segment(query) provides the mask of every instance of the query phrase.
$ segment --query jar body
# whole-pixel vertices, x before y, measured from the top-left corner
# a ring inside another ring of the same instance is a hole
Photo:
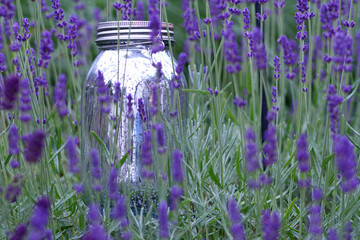
[[[153,130],[155,121],[163,125],[168,151],[174,147],[174,135],[178,134],[180,122],[177,117],[171,117],[170,113],[178,108],[177,103],[180,102],[182,110],[186,100],[183,94],[172,86],[173,70],[176,66],[176,62],[171,57],[170,51],[166,48],[162,51],[151,55],[151,45],[135,44],[127,47],[103,49],[92,64],[82,88],[82,132],[83,174],[90,176],[91,162],[89,154],[94,147],[99,150],[102,163],[102,171],[106,174],[111,165],[115,165],[120,168],[119,177],[120,182],[138,183],[142,181],[142,150],[144,142],[144,132]],[[104,101],[104,91],[99,90],[99,70],[102,74],[109,96],[108,101]],[[173,126],[172,137],[167,129],[165,122]],[[156,67],[161,63],[161,75]],[[180,84],[186,85],[183,76]]]

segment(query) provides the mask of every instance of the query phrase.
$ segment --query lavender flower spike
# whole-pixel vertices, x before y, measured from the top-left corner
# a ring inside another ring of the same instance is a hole
[[[4,82],[3,99],[0,105],[5,109],[9,110],[13,108],[14,107],[14,103],[16,100],[19,89],[19,77],[16,75],[11,75],[7,77]]]
[[[114,166],[113,168],[112,166],[109,178],[109,180],[108,184],[109,190],[108,194],[110,199],[114,199],[112,200],[118,199],[119,195],[117,182],[118,174],[117,170]]]
[[[79,162],[78,155],[77,157],[76,143],[76,139],[71,137],[69,137],[66,146],[66,148],[69,160],[69,171],[74,174],[79,173],[80,169],[79,165],[78,167]]]
[[[99,154],[98,150],[95,148],[91,150],[90,154],[91,158],[92,170],[91,172],[93,177],[96,179],[100,179],[101,177],[101,170]]]
[[[166,238],[169,236],[168,223],[167,208],[167,204],[165,201],[161,201],[159,205],[159,218],[160,238]]]
[[[265,133],[265,139],[267,142],[263,149],[265,156],[264,162],[265,166],[269,166],[276,162],[277,160],[277,143],[276,132],[276,128],[271,122],[268,126],[268,128]]]
[[[299,139],[297,143],[297,158],[299,162],[299,168],[300,172],[305,172],[309,171],[309,155],[307,149],[307,138],[306,134],[301,134]]]
[[[34,212],[34,213],[30,220],[30,223],[33,228],[37,230],[44,231],[49,218],[50,202],[50,200],[46,197],[42,197],[36,202],[36,206]]]
[[[342,190],[346,193],[350,192],[356,189],[359,184],[359,180],[357,174],[357,165],[356,156],[354,152],[354,148],[352,144],[346,136],[337,136],[334,142],[335,161],[340,173],[342,177],[342,182],[341,186]]]
[[[11,126],[9,130],[8,140],[9,146],[9,154],[11,155],[15,155],[19,153],[18,142],[18,129],[16,125],[15,124]]]
[[[19,224],[14,230],[14,234],[8,239],[11,240],[21,240],[25,239],[25,238],[27,231],[27,226],[24,224],[23,223]]]
[[[262,228],[264,240],[275,240],[279,239],[280,222],[280,218],[277,212],[273,212],[271,215],[271,212],[268,210],[264,210],[262,214],[262,220],[261,218],[262,224]]]
[[[27,162],[32,163],[36,163],[40,160],[43,148],[44,148],[45,133],[41,130],[35,130],[33,133],[28,136],[27,137],[26,142],[27,140],[27,144],[24,151],[25,159]]]
[[[184,175],[182,167],[182,162],[183,154],[178,150],[174,150],[173,154],[172,171],[172,176],[174,181],[179,183],[183,181],[184,179]]]
[[[231,223],[231,231],[234,239],[237,240],[244,240],[246,239],[245,232],[243,225],[241,223],[241,218],[239,209],[235,200],[236,199],[230,198],[228,202],[228,213],[229,219]]]

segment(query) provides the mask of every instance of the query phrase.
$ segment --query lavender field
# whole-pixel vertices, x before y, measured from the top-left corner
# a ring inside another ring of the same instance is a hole
[[[360,239],[360,192],[359,188],[360,124],[360,0],[119,0],[0,0],[0,239],[20,240],[61,239],[103,240],[108,239],[318,239],[341,240]]]

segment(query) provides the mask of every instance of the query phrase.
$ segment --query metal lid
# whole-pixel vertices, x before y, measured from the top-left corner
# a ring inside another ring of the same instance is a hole
[[[97,34],[96,43],[99,47],[111,45],[117,45],[118,38],[121,45],[125,44],[129,41],[143,41],[150,44],[151,39],[150,33],[151,35],[150,22],[148,21],[108,21],[106,22],[100,22],[97,26]],[[174,41],[174,25],[170,23],[162,22],[161,25],[161,37],[165,44],[169,41],[167,26],[169,30],[170,41],[173,43]]]

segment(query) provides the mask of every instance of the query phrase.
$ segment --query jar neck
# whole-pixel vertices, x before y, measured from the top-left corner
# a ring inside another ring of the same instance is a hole
[[[122,50],[127,49],[135,50],[138,49],[149,49],[152,47],[152,43],[148,41],[133,40],[131,41],[119,41],[119,45],[117,42],[108,42],[107,44],[99,45],[98,44],[98,48],[100,51],[105,50],[117,50],[118,48]],[[169,51],[169,44],[164,42],[163,49],[162,51]],[[171,42],[171,46],[173,46],[173,42]]]

